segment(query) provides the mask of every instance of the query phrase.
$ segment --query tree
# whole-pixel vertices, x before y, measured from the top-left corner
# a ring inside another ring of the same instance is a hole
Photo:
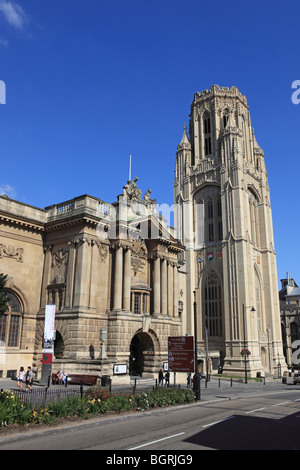
[[[7,275],[5,275],[2,273],[0,273],[0,316],[2,316],[8,309],[9,294],[8,293],[5,288],[6,281],[7,279]]]

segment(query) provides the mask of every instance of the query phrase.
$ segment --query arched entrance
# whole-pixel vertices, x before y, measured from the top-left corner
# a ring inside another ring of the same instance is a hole
[[[131,376],[141,376],[145,373],[149,373],[154,372],[154,347],[152,339],[148,333],[141,332],[136,334],[133,338],[130,345],[130,351],[129,372]]]

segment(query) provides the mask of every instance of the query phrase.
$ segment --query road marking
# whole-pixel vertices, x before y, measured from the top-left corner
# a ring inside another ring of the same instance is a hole
[[[284,401],[286,402],[277,403],[279,404],[274,404],[273,407],[279,406],[290,402],[288,401]]]
[[[234,418],[234,416],[231,416],[231,417],[215,422],[207,424],[208,425],[203,425],[202,428],[204,428],[215,425],[216,424],[218,424],[229,420]]]
[[[148,443],[142,445],[129,449],[130,450],[134,450],[151,445],[156,443],[161,442],[165,440],[180,436],[185,434],[185,432],[181,432],[183,433],[180,433],[163,438],[158,440],[152,441]]]
[[[245,412],[245,414],[248,414],[253,413],[257,411],[265,410],[265,408],[259,408],[261,409],[256,409]]]
[[[300,399],[296,399],[293,401],[297,402],[300,401]]]

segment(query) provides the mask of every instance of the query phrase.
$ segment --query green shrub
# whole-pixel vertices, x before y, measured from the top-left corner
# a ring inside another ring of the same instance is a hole
[[[15,396],[12,392],[6,391],[0,393],[0,428],[14,424],[36,424],[40,423],[49,424],[58,418],[65,418],[74,416],[86,419],[91,415],[104,414],[110,412],[120,413],[124,411],[128,412],[133,410],[142,411],[157,407],[162,407],[193,402],[195,398],[193,391],[185,389],[161,388],[151,391],[133,394],[119,394],[111,395],[107,389],[102,387],[91,387],[88,391],[82,398],[77,396],[61,398],[39,406],[24,402],[23,400]]]

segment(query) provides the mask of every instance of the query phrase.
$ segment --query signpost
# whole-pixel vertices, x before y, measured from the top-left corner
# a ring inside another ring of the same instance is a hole
[[[192,373],[194,370],[194,344],[193,337],[189,336],[177,336],[173,337],[168,337],[168,366],[170,372],[181,372]]]

